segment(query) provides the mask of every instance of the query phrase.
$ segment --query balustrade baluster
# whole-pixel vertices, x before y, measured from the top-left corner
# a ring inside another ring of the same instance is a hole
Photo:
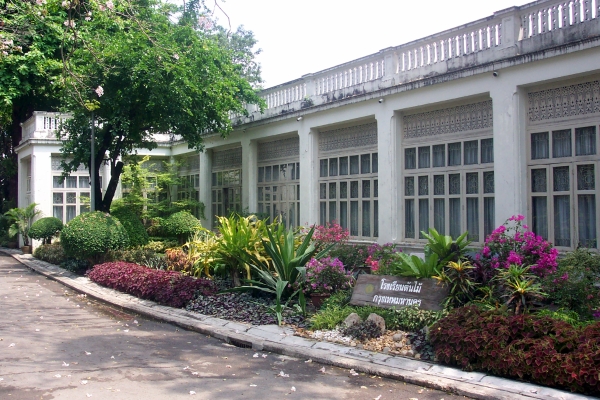
[[[535,36],[539,34],[539,11],[537,12],[535,12],[532,17],[532,35]]]
[[[590,0],[582,0],[583,6],[583,21],[587,21],[591,20],[593,16],[592,13],[592,1]]]
[[[385,60],[381,60],[380,63],[381,61],[381,77],[384,77],[385,75]]]
[[[541,21],[540,28],[541,33],[545,33],[549,31],[548,16],[548,10],[549,9],[545,8],[541,10]]]
[[[573,5],[573,13],[572,24],[577,24],[581,22],[581,1],[579,0],[574,0]]]
[[[465,38],[458,36],[456,36],[455,39],[456,43],[455,50],[455,57],[461,57],[464,52],[464,43],[463,39]]]
[[[550,7],[548,11],[549,15],[549,30],[552,31],[557,29],[558,27],[557,8],[556,4],[555,6]]]

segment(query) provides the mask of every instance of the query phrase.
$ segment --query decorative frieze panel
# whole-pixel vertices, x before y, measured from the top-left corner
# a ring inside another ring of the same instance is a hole
[[[62,158],[59,156],[52,156],[51,161],[51,167],[52,171],[62,172],[64,170],[61,168],[61,164]],[[85,172],[89,170],[82,164],[80,164],[77,170],[79,172]],[[71,160],[67,160],[68,163]]]
[[[213,168],[223,168],[225,167],[230,168],[241,167],[242,163],[242,147],[220,151],[215,151],[213,154]]]
[[[472,131],[481,129],[492,128],[493,120],[492,100],[485,101],[472,104],[464,105],[438,110],[404,116],[403,120],[404,130],[404,138],[415,138],[432,136],[452,133]]]
[[[180,168],[181,172],[186,171],[191,172],[195,171],[199,171],[200,167],[199,156],[198,154],[194,154],[189,156],[183,157],[181,159],[181,166]]]
[[[534,92],[528,93],[528,116],[530,122],[535,122],[568,117],[600,113],[600,81],[594,81]]]
[[[377,146],[377,122],[373,122],[367,124],[321,132],[319,136],[319,150],[320,152],[372,146]]]
[[[258,144],[258,162],[263,161],[286,158],[290,158],[299,159],[299,138],[297,137],[262,143]]]

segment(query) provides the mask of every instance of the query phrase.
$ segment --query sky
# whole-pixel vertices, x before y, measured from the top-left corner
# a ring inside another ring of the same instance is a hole
[[[267,88],[299,78],[303,75],[320,71],[379,51],[388,47],[396,46],[470,22],[490,16],[496,11],[529,3],[524,0],[456,0],[452,1],[444,0],[375,0],[367,1],[345,0],[304,0],[300,1],[278,0],[217,0],[231,21],[231,29],[235,30],[240,25],[253,32],[262,52],[256,59],[262,66],[263,87]],[[228,27],[227,17],[217,9],[214,15],[222,26]],[[212,5],[214,0],[207,0],[207,5]]]

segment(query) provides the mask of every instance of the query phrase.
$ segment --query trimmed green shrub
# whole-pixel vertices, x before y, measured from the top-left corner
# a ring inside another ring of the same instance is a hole
[[[179,243],[175,240],[167,238],[155,237],[150,237],[150,241],[142,247],[145,249],[151,250],[157,253],[165,253],[167,249],[178,247]]]
[[[87,260],[83,260],[72,258],[68,258],[60,264],[60,267],[74,273],[82,275],[89,269],[91,265]]]
[[[98,211],[79,215],[69,222],[63,229],[60,237],[61,243],[67,255],[73,257],[80,259],[90,259],[95,262],[99,261],[103,259],[108,250],[115,250],[125,248],[129,245],[129,241],[127,232],[118,219],[112,217],[108,214]]]
[[[397,328],[401,330],[412,332],[416,332],[435,323],[443,317],[447,315],[447,311],[435,311],[419,309],[419,306],[408,306],[406,307],[402,307],[396,310],[396,314]]]
[[[189,236],[197,230],[202,227],[200,221],[189,212],[187,211],[179,211],[181,212],[174,213],[162,222],[162,228],[167,236],[177,237],[182,245],[185,242]]]
[[[119,220],[127,232],[129,239],[129,244],[131,247],[142,246],[148,243],[149,237],[147,232],[139,217],[131,209],[124,207],[121,207],[111,210],[111,215]]]
[[[38,220],[34,222],[29,230],[29,237],[38,240],[42,240],[44,245],[50,244],[53,237],[57,235],[63,228],[63,224],[61,220],[57,218],[53,217],[46,217]]]
[[[53,244],[45,244],[40,246],[36,248],[33,254],[34,257],[47,262],[57,265],[59,265],[67,260],[67,258],[63,248],[60,243],[55,243]]]

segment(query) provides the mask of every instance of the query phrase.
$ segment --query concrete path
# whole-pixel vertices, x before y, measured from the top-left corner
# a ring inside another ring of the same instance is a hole
[[[314,341],[294,336],[291,330],[275,326],[251,326],[162,306],[102,287],[57,267],[16,251],[0,249],[35,271],[77,291],[66,297],[60,285],[53,297],[42,290],[51,283],[2,257],[0,265],[10,265],[10,274],[2,267],[1,281],[10,282],[9,289],[2,283],[0,295],[3,302],[10,301],[4,309],[9,311],[10,322],[0,322],[0,335],[5,337],[0,343],[0,398],[81,398],[77,397],[40,397],[51,389],[54,396],[74,386],[82,393],[94,395],[90,390],[112,390],[111,399],[128,399],[141,390],[147,398],[179,398],[193,391],[198,398],[216,398],[222,389],[227,391],[225,398],[256,398],[270,394],[295,396],[299,398],[322,398],[391,399],[449,399],[453,396],[405,385],[404,382],[480,399],[586,399],[590,397],[478,373],[471,373],[426,362],[380,354],[334,344]],[[42,317],[49,312],[53,314],[52,335],[47,335],[21,357],[4,356],[8,352],[20,349],[19,339],[25,343],[36,342],[42,331]],[[103,307],[114,316],[109,321],[97,307],[93,308],[95,315],[90,314],[91,298],[99,299],[122,309]],[[26,387],[36,391],[36,397],[5,397],[6,387],[15,389],[13,396]],[[23,368],[8,383],[4,372],[13,359]],[[28,304],[44,296],[43,309],[25,313]],[[139,320],[135,314],[142,315],[174,325]],[[26,377],[33,366],[40,368],[41,377]],[[283,356],[282,364],[269,364],[276,354]],[[336,373],[335,383],[322,381],[326,375]],[[224,358],[235,352],[242,351],[235,362]],[[157,381],[166,385],[156,385],[156,397],[150,396]],[[16,283],[27,278],[28,287],[18,287],[24,282]],[[314,363],[325,363],[325,374],[319,371],[322,366]],[[193,381],[195,377],[203,377],[201,385]],[[3,290],[9,290],[14,299],[10,300]],[[6,324],[17,325],[6,333]],[[400,387],[408,389],[407,393],[396,392]],[[16,346],[9,347],[9,334]],[[377,380],[376,376],[400,381]],[[82,373],[67,373],[75,367]],[[352,375],[350,369],[366,375]],[[282,371],[291,377],[276,376]],[[195,332],[179,331],[176,326]],[[263,362],[256,370],[256,361]],[[16,387],[16,381],[25,383]],[[17,272],[24,277],[11,275]],[[59,357],[68,354],[71,358]]]

